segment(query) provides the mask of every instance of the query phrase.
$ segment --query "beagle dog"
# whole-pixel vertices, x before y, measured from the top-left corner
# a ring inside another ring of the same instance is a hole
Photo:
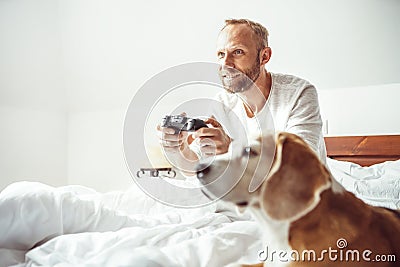
[[[197,174],[199,180],[204,185],[203,192],[212,199],[219,198],[250,210],[263,231],[263,249],[258,252],[260,263],[253,266],[400,266],[400,219],[398,211],[367,205],[335,181],[330,172],[310,147],[299,137],[293,134],[282,132],[273,137],[262,137],[249,148],[245,148],[242,156],[229,159],[225,157],[216,158],[209,167],[199,166]],[[248,188],[254,178],[261,180],[260,186],[252,192]],[[267,163],[268,157],[264,157],[273,149],[272,166]]]

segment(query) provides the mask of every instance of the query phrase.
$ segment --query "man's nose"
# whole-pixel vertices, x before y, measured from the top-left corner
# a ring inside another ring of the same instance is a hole
[[[221,65],[230,67],[234,68],[234,63],[232,58],[231,55],[227,54],[222,58],[221,59]]]

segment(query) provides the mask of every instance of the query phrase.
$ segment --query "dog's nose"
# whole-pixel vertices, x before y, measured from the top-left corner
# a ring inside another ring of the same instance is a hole
[[[196,168],[197,178],[199,179],[203,179],[206,174],[210,171],[211,166],[209,165],[203,164],[199,164]]]

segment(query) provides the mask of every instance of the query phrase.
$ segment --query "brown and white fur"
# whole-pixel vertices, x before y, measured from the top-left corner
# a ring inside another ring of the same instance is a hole
[[[298,136],[288,133],[280,133],[274,138],[261,138],[249,149],[245,149],[246,156],[238,157],[231,159],[224,157],[217,158],[209,167],[198,172],[198,178],[205,185],[203,190],[205,194],[212,198],[219,198],[250,209],[262,229],[264,234],[263,243],[271,251],[291,251],[295,250],[301,253],[305,250],[314,250],[320,256],[321,251],[331,248],[339,251],[337,241],[344,238],[347,242],[347,247],[343,248],[343,254],[348,250],[359,250],[360,261],[345,261],[345,257],[341,260],[332,261],[326,254],[323,261],[300,261],[284,262],[277,260],[276,255],[273,262],[262,262],[253,266],[400,266],[400,218],[397,212],[382,208],[367,205],[337,183],[328,170],[309,146]],[[395,255],[396,262],[367,262],[362,259],[362,252],[368,249],[374,253],[369,256],[372,260],[376,254]],[[263,168],[262,155],[269,152],[274,145],[276,149],[272,168]],[[250,181],[254,176],[265,175],[265,179],[256,191],[249,193],[249,187]],[[232,182],[233,178],[239,174],[240,178],[238,182]],[[275,140],[273,145],[270,140]]]

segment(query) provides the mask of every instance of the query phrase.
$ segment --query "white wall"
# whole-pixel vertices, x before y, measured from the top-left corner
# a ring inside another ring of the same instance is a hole
[[[18,107],[12,107],[0,106],[0,123],[1,127],[0,150],[0,190],[12,182],[25,180],[32,181],[40,181],[47,184],[55,186],[63,185],[67,184],[67,153],[66,149],[67,137],[66,113],[51,112]]]
[[[400,134],[399,102],[400,96],[400,83],[395,84],[376,85],[360,87],[342,88],[331,90],[318,90],[321,109],[321,114],[326,125],[326,135],[334,136],[341,135],[359,135]]]
[[[0,1],[0,190],[13,181],[22,180],[38,180],[53,185],[67,184],[67,117],[64,82],[62,72],[61,41],[59,33],[58,16],[58,6],[56,1],[49,0],[29,1],[31,0]]]
[[[79,112],[71,112],[69,115],[69,123],[68,136],[70,141],[68,147],[68,168],[69,184],[79,184],[93,187],[100,191],[108,191],[127,188],[132,185],[133,181],[125,165],[122,141],[122,133],[125,110],[111,110],[113,111]]]
[[[58,170],[62,179],[54,178],[55,183],[65,182],[85,184],[103,191],[127,186],[129,177],[122,158],[122,132],[123,114],[134,94],[143,83],[157,73],[169,67],[186,62],[215,60],[215,40],[224,19],[232,17],[251,18],[269,27],[273,57],[268,67],[270,71],[296,74],[309,80],[317,86],[328,114],[330,133],[350,133],[354,129],[360,134],[393,132],[393,119],[382,119],[375,127],[363,119],[356,129],[354,122],[343,122],[330,113],[333,107],[329,102],[329,97],[335,95],[335,91],[346,93],[345,88],[400,83],[400,52],[400,30],[399,26],[400,2],[396,0],[302,0],[265,0],[243,1],[221,0],[188,1],[68,0],[41,0],[32,2],[27,0],[5,0],[0,2],[0,105],[12,108],[3,110],[3,117],[14,116],[12,110],[20,108],[28,111],[46,108],[47,115],[58,116],[58,120],[49,120],[43,115],[41,133],[56,132],[60,134],[41,145],[52,152],[53,157],[65,162]],[[16,137],[2,131],[1,138],[4,144],[17,142]],[[3,160],[14,147],[6,146],[0,153]],[[52,144],[54,140],[69,140],[57,149]],[[26,173],[35,177],[42,176],[26,166]],[[380,102],[375,110],[385,110],[387,106]],[[376,96],[372,90],[367,90],[366,98]],[[30,136],[27,132],[21,137],[26,142]],[[7,176],[14,173],[19,171],[11,168]],[[66,136],[60,133],[66,126]],[[14,126],[17,131],[22,126]]]

